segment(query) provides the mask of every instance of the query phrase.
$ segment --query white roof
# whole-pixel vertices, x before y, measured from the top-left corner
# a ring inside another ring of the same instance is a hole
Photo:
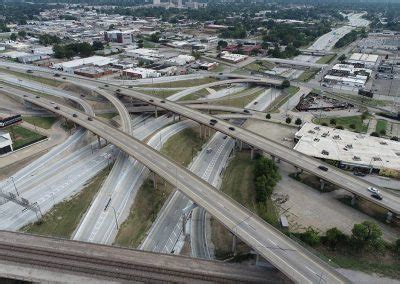
[[[358,53],[354,53],[350,56],[349,60],[358,61],[374,63],[378,60],[378,55],[370,54]]]
[[[112,57],[94,56],[93,56],[85,58],[77,59],[57,64],[53,66],[58,69],[61,68],[73,68],[81,66],[90,64],[98,66],[104,66],[109,64],[112,63],[118,62],[118,59],[110,58]]]
[[[378,168],[388,168],[400,170],[400,142],[390,140],[344,130],[335,129],[310,123],[305,123],[303,127],[296,133],[296,137],[300,139],[294,148],[297,151],[310,156],[340,161],[350,164]],[[323,150],[327,151],[329,155],[322,154]]]

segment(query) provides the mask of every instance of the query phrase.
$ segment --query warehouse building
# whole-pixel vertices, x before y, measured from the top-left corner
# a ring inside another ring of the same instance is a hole
[[[161,76],[161,73],[160,73],[156,70],[145,68],[131,68],[122,71],[122,75],[127,77],[140,79],[149,78],[156,78]]]
[[[383,168],[387,169],[400,170],[400,142],[390,140],[353,132],[345,130],[341,130],[309,123],[305,123],[303,127],[295,134],[295,142],[297,142],[294,148],[295,150],[312,157],[336,161],[339,163],[339,167],[350,169],[366,169],[372,172],[373,170],[378,171]]]
[[[378,60],[378,55],[361,53],[353,53],[347,61],[346,59],[346,62],[352,64],[367,68],[373,68],[377,62]]]
[[[118,59],[117,59],[110,57],[94,56],[93,56],[85,58],[77,59],[61,63],[55,64],[53,66],[55,69],[64,71],[65,72],[72,73],[75,71],[74,70],[86,65],[91,65],[99,67],[105,66],[109,64],[116,63],[118,62]]]

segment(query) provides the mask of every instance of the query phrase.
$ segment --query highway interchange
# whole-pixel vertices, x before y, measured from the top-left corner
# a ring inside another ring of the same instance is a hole
[[[102,82],[65,74],[66,81],[91,90],[108,99],[119,113],[122,129],[118,130],[96,119],[93,111],[86,101],[64,91],[2,74],[0,80],[7,83],[72,100],[82,107],[86,114],[59,103],[60,110],[54,109],[54,103],[43,98],[39,99],[25,92],[4,86],[4,91],[15,92],[17,96],[67,118],[105,139],[112,144],[92,152],[96,147],[96,142],[73,152],[87,135],[86,130],[80,129],[65,142],[14,175],[22,194],[29,199],[37,200],[45,211],[75,192],[84,182],[107,166],[110,160],[116,160],[113,168],[74,235],[74,239],[107,244],[111,244],[117,232],[114,221],[126,218],[134,196],[151,169],[178,189],[163,208],[147,237],[141,245],[141,249],[162,252],[178,252],[181,248],[182,210],[194,203],[200,206],[191,212],[192,219],[190,224],[192,256],[211,259],[207,246],[206,235],[204,231],[206,211],[216,218],[231,231],[293,280],[306,283],[312,282],[343,283],[348,281],[326,264],[286,237],[259,218],[217,190],[220,175],[235,144],[235,140],[244,142],[257,151],[267,153],[349,191],[379,205],[396,214],[400,212],[399,197],[385,192],[383,201],[375,201],[365,189],[371,184],[328,165],[328,172],[321,172],[318,168],[321,162],[296,152],[277,143],[216,117],[199,112],[192,108],[221,110],[242,113],[244,109],[207,105],[185,105],[174,102],[200,89],[230,83],[269,83],[258,78],[243,76],[183,90],[165,100],[141,93],[135,89],[123,87],[115,82]],[[171,136],[186,128],[196,126],[195,122],[218,131],[193,161],[188,170],[156,152]],[[132,120],[127,109],[112,93],[118,93],[153,106],[159,110],[164,110],[189,119],[164,127],[173,120],[165,115],[154,119],[144,116],[140,116]],[[8,215],[17,206],[9,202],[0,213],[11,221],[0,228],[16,229],[27,222],[35,220],[34,212],[26,211],[13,215]],[[271,102],[271,88],[257,98],[260,104],[256,107],[251,103],[244,108],[260,112]],[[53,72],[37,68],[34,76],[53,78]],[[38,193],[46,191],[47,184],[62,184],[38,199]],[[61,172],[68,175],[69,179],[76,187],[61,182]],[[311,48],[323,50],[327,47],[317,41]],[[24,66],[9,63],[8,67],[27,70]],[[68,151],[72,152],[67,157],[58,160],[57,156]],[[8,180],[2,187],[7,191],[13,190]],[[66,168],[74,163],[73,171],[69,174]],[[208,125],[211,119],[217,119],[216,125]],[[150,136],[147,145],[142,141]],[[106,211],[104,207],[110,201],[110,206]],[[212,154],[206,152],[209,148],[213,149]],[[210,96],[210,103],[216,97]],[[67,186],[69,191],[63,190]]]

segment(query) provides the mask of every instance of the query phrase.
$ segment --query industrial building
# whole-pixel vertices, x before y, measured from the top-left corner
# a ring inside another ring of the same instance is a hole
[[[347,61],[345,62],[366,68],[373,68],[377,62],[378,60],[378,55],[361,53],[353,53]]]
[[[0,131],[0,156],[13,151],[12,142],[12,140],[10,134],[5,132]]]
[[[134,78],[142,79],[147,78],[156,78],[161,76],[161,73],[157,72],[157,70],[150,69],[146,68],[131,68],[122,71],[122,75],[127,77]]]
[[[106,42],[110,42],[124,44],[132,44],[134,35],[133,34],[134,30],[126,31],[112,30],[114,31],[105,31],[104,34],[104,39]]]
[[[221,52],[220,58],[224,60],[233,63],[237,63],[245,60],[249,57],[246,55],[238,54],[234,54],[226,51],[222,51],[224,52]]]
[[[295,135],[295,142],[297,142],[294,149],[306,155],[322,159],[332,160],[339,162],[339,167],[344,168],[353,169],[358,168],[363,169],[367,169],[372,172],[373,170],[377,171],[384,168],[389,169],[400,170],[400,142],[390,140],[344,130],[336,129],[311,123],[305,123],[301,129]]]
[[[113,57],[94,56],[93,56],[85,58],[77,59],[61,63],[55,64],[53,66],[55,69],[64,71],[65,72],[72,73],[75,71],[74,70],[86,65],[91,65],[99,67],[118,62],[118,59],[112,58]]]

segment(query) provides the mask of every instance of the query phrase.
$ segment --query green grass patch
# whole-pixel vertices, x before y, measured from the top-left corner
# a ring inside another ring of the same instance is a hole
[[[1,72],[7,73],[14,76],[18,77],[23,78],[34,81],[44,84],[56,87],[60,86],[62,83],[58,81],[47,78],[38,77],[34,74],[36,73],[27,73],[19,72],[12,70],[7,69],[5,68],[1,68]]]
[[[338,55],[334,54],[329,54],[331,55],[326,55],[317,60],[317,62],[315,63],[322,64],[328,64],[332,62],[336,57]]]
[[[388,124],[387,120],[382,119],[378,119],[377,121],[376,128],[376,132],[381,134],[381,133],[385,132],[386,133],[387,128],[387,124]]]
[[[15,125],[7,128],[11,135],[13,143],[13,149],[16,150],[32,144],[48,137],[32,131],[21,126],[15,126]]]
[[[296,79],[299,81],[303,82],[307,82],[314,78],[317,73],[318,73],[319,69],[310,69],[305,71]]]
[[[201,89],[188,95],[180,99],[179,101],[183,101],[196,100],[200,98],[202,98],[210,94],[206,89]]]
[[[161,179],[158,178],[157,190],[154,189],[152,180],[148,179],[141,187],[138,192],[128,217],[122,225],[116,238],[115,244],[121,246],[136,248],[141,242],[145,236],[146,232],[150,229],[152,224],[155,220],[159,211],[167,199],[174,189],[172,185],[162,183]],[[192,160],[192,158],[198,150],[200,150],[205,141],[199,137],[198,133],[193,129],[185,129],[185,130],[171,137],[164,145],[161,152],[178,163],[187,166]]]
[[[273,63],[268,61],[262,60],[257,60],[243,67],[245,69],[258,72],[261,72],[273,69],[276,65]]]
[[[197,86],[214,82],[218,81],[216,80],[218,79],[207,77],[206,78],[187,80],[181,80],[170,82],[160,83],[150,84],[136,85],[139,87],[148,87],[171,88],[190,87]]]
[[[111,119],[117,116],[119,114],[115,112],[109,112],[111,113],[106,113],[96,114],[96,116],[107,119]]]
[[[57,120],[57,118],[53,117],[25,117],[24,115],[23,120],[26,122],[41,128],[46,129],[50,129]]]
[[[147,40],[144,40],[143,43],[143,48],[154,48],[156,47],[155,43],[152,42]]]
[[[321,124],[325,123],[329,125],[332,127],[341,126],[346,129],[357,132],[361,133],[365,133],[368,129],[368,125],[364,124],[361,115],[357,116],[339,117],[320,118],[314,119],[314,123]],[[331,118],[336,120],[336,125],[332,124],[333,125],[330,125]]]
[[[249,91],[249,89],[247,89],[235,94],[229,95],[228,97],[232,96],[232,98],[225,98],[225,99],[213,102],[212,104],[228,106],[243,108],[263,93],[266,90],[261,90],[253,93],[249,95],[236,98],[233,96],[237,96],[241,93]]]
[[[154,89],[156,90],[146,89],[139,89],[135,91],[142,93],[159,97],[163,98],[167,98],[167,97],[172,95],[178,92],[179,91],[173,90],[167,90],[169,89],[164,90]]]
[[[82,217],[89,207],[94,197],[109,174],[109,170],[107,167],[90,180],[81,191],[69,199],[62,202],[56,205],[48,212],[44,215],[40,222],[30,224],[22,228],[21,231],[36,234],[65,238],[70,238],[78,225]]]

